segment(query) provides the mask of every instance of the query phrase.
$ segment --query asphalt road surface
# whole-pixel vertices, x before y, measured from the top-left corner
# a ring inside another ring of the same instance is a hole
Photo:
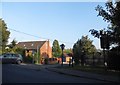
[[[4,64],[2,67],[2,81],[3,85],[5,83],[107,83],[107,82],[96,80],[83,78],[72,76],[61,74],[55,72],[49,71],[47,69],[40,67],[40,69],[30,69],[33,67],[29,68],[30,67],[26,68],[22,65],[10,64]]]

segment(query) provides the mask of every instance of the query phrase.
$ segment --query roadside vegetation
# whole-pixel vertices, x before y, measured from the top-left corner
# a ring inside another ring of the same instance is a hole
[[[91,29],[90,31],[93,36],[96,37],[101,40],[101,48],[103,49],[104,53],[107,53],[107,58],[103,61],[108,63],[107,64],[107,65],[109,69],[116,70],[120,70],[120,1],[116,1],[114,4],[111,0],[111,2],[107,2],[105,5],[106,9],[105,10],[102,6],[98,5],[96,8],[97,13],[98,11],[98,16],[101,16],[105,22],[109,23],[108,24],[107,28],[106,28],[99,30]]]
[[[91,40],[89,40],[87,36],[84,36],[74,44],[73,49],[73,56],[75,63],[76,66],[78,66],[80,65],[79,69],[84,70],[88,69],[87,70],[89,71],[95,69],[93,70],[97,70],[99,72],[103,69],[103,72],[105,68],[107,65],[107,69],[112,70],[116,70],[120,71],[120,1],[118,2],[116,1],[115,3],[111,2],[106,2],[105,6],[106,8],[105,10],[102,6],[98,5],[95,9],[98,13],[99,14],[97,15],[102,17],[104,21],[108,23],[108,27],[100,30],[90,29],[91,34],[96,38],[100,39],[101,43],[101,47],[103,50],[103,52],[101,51],[96,50],[95,46],[93,45]],[[85,67],[83,66],[87,63],[87,65],[89,65],[91,66],[89,67],[89,66],[86,69],[86,66]],[[97,55],[96,57],[96,53],[99,54],[97,53],[101,54],[99,56]],[[95,67],[96,65],[100,68],[101,69],[99,69]],[[104,68],[99,67],[102,65],[103,67]],[[88,63],[89,61],[92,63]],[[92,69],[91,67],[92,66],[93,66]],[[89,58],[92,57],[91,59]],[[101,57],[103,58],[100,58]],[[106,71],[105,72],[106,74]]]
[[[75,64],[73,67],[71,66],[57,67],[56,68],[62,69],[73,70],[87,72],[97,74],[110,76],[119,77],[120,75],[120,71],[113,70],[109,70],[107,67],[101,66],[102,67],[98,66],[77,66],[79,65],[75,66]]]

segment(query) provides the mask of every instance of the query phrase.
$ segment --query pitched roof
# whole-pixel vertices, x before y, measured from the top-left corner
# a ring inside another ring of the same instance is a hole
[[[42,46],[46,41],[29,41],[27,42],[19,42],[17,45],[17,47],[20,47],[24,49],[37,49],[38,45],[40,49]]]

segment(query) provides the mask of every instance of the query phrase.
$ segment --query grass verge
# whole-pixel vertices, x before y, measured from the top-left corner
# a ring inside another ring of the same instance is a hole
[[[120,75],[120,71],[110,70],[109,70],[106,68],[102,66],[76,66],[72,67],[68,66],[66,66],[61,68],[66,69],[74,70],[87,72],[99,74],[103,75],[107,75],[119,77]]]

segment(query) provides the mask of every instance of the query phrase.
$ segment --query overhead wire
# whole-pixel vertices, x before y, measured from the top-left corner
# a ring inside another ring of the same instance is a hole
[[[23,34],[34,37],[43,39],[53,41],[55,40],[48,38],[46,38],[34,35],[24,32],[17,30],[9,28],[8,27],[9,30],[17,32]],[[71,42],[59,41],[60,43],[73,44],[75,44]]]

